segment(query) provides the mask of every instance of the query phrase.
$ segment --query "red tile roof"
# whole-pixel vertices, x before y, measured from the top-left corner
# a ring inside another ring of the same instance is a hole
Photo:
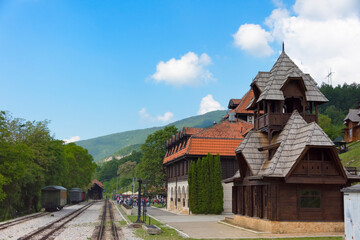
[[[197,128],[189,127],[185,127],[183,128],[184,134],[189,135],[191,135],[196,134],[202,131],[203,130],[205,129],[203,128]]]
[[[209,128],[203,130],[197,133],[192,135],[188,140],[185,147],[174,153],[170,155],[166,155],[162,163],[166,163],[185,155],[206,155],[209,153],[214,154],[218,154],[225,156],[235,156],[235,150],[239,145],[244,137],[244,134],[254,127],[253,125],[247,122],[240,120],[233,122],[229,122],[227,119]]]
[[[253,111],[251,110],[246,110],[246,108],[251,100],[254,96],[253,90],[251,88],[242,98],[240,103],[239,104],[235,109],[235,111],[237,114],[242,113],[253,113]]]
[[[217,138],[244,138],[244,134],[252,128],[253,128],[253,124],[240,120],[235,121],[237,122],[229,122],[229,120],[227,120],[214,125],[210,128],[204,130],[193,136],[196,137]]]
[[[92,182],[92,184],[96,184],[100,187],[103,188],[103,184],[96,179],[95,178]]]
[[[236,107],[241,101],[241,99],[230,99],[228,106],[229,109],[232,109]]]
[[[191,145],[189,149],[188,154],[195,155],[206,155],[209,153],[213,155],[220,154],[218,155],[225,156],[235,156],[235,149],[239,146],[242,141],[243,140],[237,139],[211,139],[197,138],[193,138],[191,142]]]

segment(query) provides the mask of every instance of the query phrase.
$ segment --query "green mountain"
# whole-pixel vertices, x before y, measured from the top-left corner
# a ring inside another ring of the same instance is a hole
[[[114,155],[118,156],[121,155],[125,155],[132,151],[131,149],[139,149],[139,146],[131,146],[134,145],[138,145],[144,143],[148,135],[164,127],[154,127],[151,128],[122,132],[81,141],[76,142],[76,144],[82,147],[86,148],[93,157],[95,162],[99,161],[101,159]],[[226,110],[219,110],[200,115],[187,118],[168,124],[169,125],[175,125],[179,129],[186,127],[198,127],[203,128],[208,127],[212,125],[214,121],[219,122],[226,113]]]

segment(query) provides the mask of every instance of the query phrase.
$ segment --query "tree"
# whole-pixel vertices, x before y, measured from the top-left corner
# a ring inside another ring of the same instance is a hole
[[[72,187],[86,187],[90,181],[96,166],[87,150],[73,144],[64,145],[63,141],[54,139],[50,134],[48,127],[48,121],[26,121],[22,119],[15,119],[1,110],[0,115],[0,220],[6,219],[10,217],[14,217],[16,212],[28,212],[37,211],[40,204],[40,199],[41,189],[46,185],[61,185],[67,188]]]
[[[166,153],[166,141],[177,132],[177,128],[174,126],[168,126],[163,129],[159,130],[148,136],[145,142],[141,147],[143,155],[141,159],[139,164],[137,165],[135,173],[136,177],[140,178],[149,185],[158,189],[163,189],[165,184],[166,180],[165,170],[163,166],[163,160]]]
[[[343,126],[341,125],[335,126],[337,125],[333,125],[331,119],[327,115],[319,114],[318,121],[319,125],[324,131],[328,136],[330,139],[334,140],[337,136],[341,136],[343,135],[342,130]]]
[[[195,161],[191,161],[190,163],[188,175],[189,196],[189,206],[190,210],[194,213],[198,213],[198,188],[197,184],[198,184],[196,173],[197,175],[196,168],[196,163]]]
[[[214,158],[214,168],[213,166],[214,172],[213,176],[214,178],[214,187],[214,191],[213,195],[214,195],[213,199],[214,203],[213,210],[214,208],[213,213],[218,214],[219,214],[224,211],[223,206],[223,195],[222,176],[221,163],[220,156],[218,153]]]
[[[188,184],[189,186],[189,204],[190,210],[194,213],[217,214],[221,213],[223,210],[223,198],[222,175],[220,157],[219,155],[214,156],[209,153],[206,157],[200,158],[196,162],[191,162],[189,172]]]

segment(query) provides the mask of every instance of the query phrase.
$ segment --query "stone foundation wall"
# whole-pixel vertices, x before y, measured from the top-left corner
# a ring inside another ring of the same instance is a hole
[[[317,233],[338,232],[344,232],[344,222],[308,222],[286,221],[272,221],[264,219],[255,218],[244,216],[238,215],[234,215],[233,219],[233,223],[239,226],[246,228],[252,229],[257,231],[275,233]]]

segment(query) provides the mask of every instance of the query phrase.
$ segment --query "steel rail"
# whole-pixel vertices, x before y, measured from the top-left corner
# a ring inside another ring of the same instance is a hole
[[[83,207],[72,212],[44,226],[33,232],[18,239],[19,240],[27,240],[32,238],[36,236],[37,235],[39,235],[54,225],[59,223],[60,222],[64,221],[64,222],[58,225],[52,230],[40,238],[42,240],[48,239],[51,235],[60,229],[67,223],[69,222],[82,213],[87,209],[94,204],[94,202],[90,202]]]
[[[44,212],[40,212],[42,213],[38,213],[27,216],[12,220],[12,221],[7,222],[0,225],[0,230],[2,230],[15,225],[25,222],[29,220],[43,216],[48,214],[50,213]]]
[[[101,240],[103,236],[105,227],[106,217],[106,212],[108,200],[106,198],[104,206],[103,211],[102,219],[99,232],[98,236],[98,240]]]
[[[112,204],[109,204],[109,207],[110,219],[112,223],[112,233],[113,231],[114,240],[118,240],[119,239],[117,231],[116,225],[113,214],[112,208]]]

